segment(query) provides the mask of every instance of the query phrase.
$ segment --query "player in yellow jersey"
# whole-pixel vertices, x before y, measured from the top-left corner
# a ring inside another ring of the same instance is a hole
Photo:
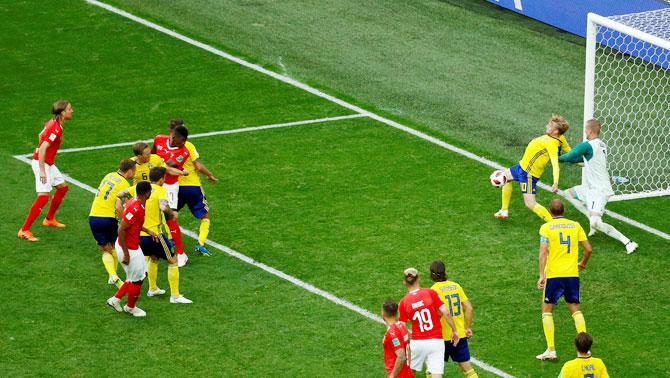
[[[450,358],[457,363],[462,370],[465,377],[470,378],[478,378],[478,375],[473,368],[470,362],[470,355],[468,342],[468,338],[472,336],[471,324],[473,315],[473,308],[470,301],[459,284],[453,281],[447,280],[445,265],[442,261],[438,260],[431,263],[430,268],[430,275],[431,279],[434,283],[431,289],[437,292],[445,305],[449,310],[455,324],[460,340],[455,347],[451,342],[451,336],[452,330],[444,318],[441,318],[443,337],[445,341],[445,348],[444,359],[446,363]]]
[[[132,150],[135,156],[130,159],[136,162],[136,170],[133,179],[133,185],[135,185],[141,181],[150,181],[149,178],[150,169],[156,167],[161,167],[166,168],[168,173],[178,176],[189,176],[189,170],[185,169],[183,171],[172,167],[168,167],[165,162],[160,156],[151,153],[151,147],[145,142],[137,142],[132,146]]]
[[[575,344],[577,351],[577,358],[565,363],[562,368],[558,378],[609,378],[609,376],[605,365],[601,359],[592,357],[591,354],[592,338],[587,332],[580,332],[575,339]]]
[[[194,173],[187,176],[181,176],[179,179],[178,210],[181,210],[186,204],[190,211],[200,222],[198,241],[195,247],[195,251],[200,253],[205,256],[212,256],[211,252],[204,246],[209,233],[210,223],[209,207],[197,172],[201,173],[207,177],[209,181],[214,182],[218,181],[216,177],[208,170],[200,160],[200,156],[195,147],[190,141],[186,141],[185,146],[189,152],[189,156],[184,164],[184,169]],[[174,119],[169,121],[169,127],[171,135],[174,129],[179,126],[184,126],[184,121],[180,119]]]
[[[121,161],[118,171],[109,173],[105,176],[98,187],[98,191],[93,201],[89,215],[89,222],[91,230],[100,250],[103,264],[108,274],[108,282],[110,285],[115,284],[120,287],[122,283],[117,276],[117,271],[118,259],[114,247],[117,237],[118,225],[117,216],[120,220],[123,209],[116,208],[116,197],[117,193],[129,187],[128,180],[134,176],[135,170],[135,162],[129,159]]]
[[[577,222],[564,218],[564,204],[559,200],[555,199],[550,202],[550,212],[553,219],[540,227],[539,273],[538,288],[543,291],[542,318],[544,332],[547,344],[547,351],[535,357],[540,360],[555,360],[557,356],[554,343],[554,331],[553,310],[559,298],[563,296],[571,313],[578,333],[586,331],[585,320],[580,310],[579,279],[579,269],[585,269],[592,251],[591,246],[581,225]],[[584,250],[583,258],[579,261],[579,244],[581,244]]]
[[[552,219],[546,208],[536,202],[536,186],[545,169],[547,163],[552,162],[553,182],[552,190],[555,194],[558,190],[560,166],[559,168],[558,155],[570,151],[570,147],[564,135],[569,128],[569,124],[563,117],[553,114],[546,125],[546,134],[532,140],[527,146],[523,156],[518,164],[504,171],[508,182],[502,187],[502,205],[500,210],[493,215],[497,218],[504,219],[509,218],[509,206],[513,189],[513,181],[518,181],[526,207],[532,211],[546,222]]]
[[[168,280],[171,291],[170,303],[188,304],[193,302],[181,294],[179,290],[179,270],[176,257],[172,252],[173,242],[165,235],[170,235],[166,220],[174,216],[173,212],[168,203],[167,190],[162,186],[166,171],[165,167],[155,167],[150,170],[149,176],[152,190],[151,197],[146,201],[144,227],[158,235],[157,240],[143,230],[140,235],[140,248],[148,260],[147,274],[150,287],[146,296],[151,297],[164,294],[166,290],[160,289],[157,284],[158,259],[165,259],[168,263]],[[136,185],[117,194],[117,204],[121,204],[125,200],[136,196]]]

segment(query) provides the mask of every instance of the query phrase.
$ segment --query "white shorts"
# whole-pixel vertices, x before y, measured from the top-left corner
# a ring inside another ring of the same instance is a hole
[[[577,199],[585,203],[586,207],[589,212],[594,212],[602,215],[604,214],[606,205],[610,196],[608,195],[604,195],[598,191],[588,188],[582,185],[579,185],[572,188],[576,198]]]
[[[136,250],[129,249],[129,257],[130,257],[128,265],[122,263],[124,255],[123,250],[117,240],[115,247],[118,258],[126,274],[126,281],[136,282],[141,281],[146,277],[147,265],[144,254],[139,246]]]
[[[427,339],[425,340],[410,340],[410,348],[411,352],[410,369],[417,371],[423,371],[423,365],[426,364],[426,371],[432,374],[444,374],[444,361],[445,345],[443,339]]]
[[[36,188],[36,192],[41,193],[50,193],[53,187],[64,183],[65,181],[64,177],[57,167],[54,165],[50,165],[45,163],[46,179],[46,183],[42,183],[40,179],[39,162],[38,160],[32,160],[31,165],[35,176]]]
[[[165,184],[164,182],[163,186],[167,191],[167,196],[169,207],[174,210],[178,210],[178,199],[179,187],[179,183],[169,184]]]

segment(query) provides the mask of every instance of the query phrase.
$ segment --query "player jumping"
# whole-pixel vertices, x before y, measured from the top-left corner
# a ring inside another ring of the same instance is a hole
[[[118,260],[113,246],[117,238],[118,226],[116,217],[121,218],[123,212],[123,208],[116,208],[116,197],[117,193],[129,187],[128,180],[132,178],[135,173],[135,162],[129,159],[121,161],[119,169],[106,175],[100,183],[89,214],[89,224],[94,237],[100,249],[103,264],[108,274],[108,282],[110,285],[115,284],[120,287],[122,283],[118,278],[117,273]]]
[[[460,285],[456,282],[447,280],[445,264],[442,261],[438,260],[431,263],[430,268],[431,281],[435,282],[431,288],[435,291],[449,310],[457,329],[460,340],[454,347],[451,342],[452,329],[446,322],[444,318],[441,319],[445,350],[444,359],[446,363],[450,358],[459,365],[462,370],[465,377],[470,378],[478,378],[478,375],[473,368],[470,362],[470,356],[468,340],[472,335],[471,324],[473,316],[473,307]]]
[[[546,222],[552,220],[551,215],[546,208],[536,202],[536,185],[543,173],[548,162],[552,163],[553,183],[552,190],[555,194],[558,190],[560,168],[558,162],[558,153],[571,151],[564,134],[570,126],[563,117],[553,114],[546,126],[546,135],[535,138],[527,146],[523,156],[518,164],[504,171],[508,181],[502,188],[502,205],[500,210],[493,215],[497,218],[504,219],[509,217],[508,211],[513,189],[512,181],[518,181],[522,192],[525,205]]]
[[[550,209],[553,219],[540,227],[539,276],[537,283],[538,289],[543,290],[542,317],[543,328],[547,344],[547,348],[545,352],[535,357],[540,360],[557,360],[557,355],[554,342],[554,331],[553,310],[559,298],[563,296],[572,315],[577,332],[586,332],[585,320],[580,310],[580,290],[579,269],[586,269],[586,265],[591,255],[592,249],[584,231],[579,223],[563,217],[564,211],[563,203],[558,200],[552,200],[550,204]],[[584,256],[578,263],[580,242],[584,250]]]
[[[559,162],[583,163],[582,184],[571,188],[567,191],[568,199],[575,207],[589,218],[590,226],[589,236],[594,235],[596,231],[600,231],[624,244],[628,254],[632,253],[638,248],[638,244],[632,241],[611,225],[602,221],[608,199],[614,194],[611,184],[607,166],[607,146],[599,137],[601,130],[601,123],[594,118],[586,122],[585,132],[587,140],[581,143],[568,153],[559,157]]]
[[[208,236],[210,227],[210,214],[208,204],[197,171],[203,174],[212,182],[218,181],[214,176],[204,165],[200,160],[200,156],[195,147],[191,142],[187,140],[184,145],[189,150],[189,155],[184,164],[184,169],[194,173],[192,174],[179,177],[178,210],[180,210],[187,204],[190,211],[200,222],[198,241],[195,247],[195,251],[205,256],[212,256],[211,252],[205,247],[205,242]],[[184,126],[183,119],[174,119],[169,122],[170,135],[173,135],[175,127]]]
[[[25,221],[17,235],[22,239],[35,242],[39,240],[30,231],[32,225],[40,214],[43,208],[49,200],[49,194],[54,186],[56,190],[45,218],[41,224],[46,227],[64,228],[66,226],[55,219],[55,214],[68,190],[63,176],[55,164],[55,157],[62,140],[63,124],[72,118],[73,110],[71,104],[64,100],[58,100],[52,106],[51,112],[54,117],[47,122],[39,135],[38,145],[33,155],[32,166],[35,177],[37,197],[30,209]]]

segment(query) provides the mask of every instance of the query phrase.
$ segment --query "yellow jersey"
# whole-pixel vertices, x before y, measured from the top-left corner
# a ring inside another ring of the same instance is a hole
[[[150,181],[149,173],[151,168],[158,167],[166,167],[164,160],[159,156],[155,154],[151,154],[148,162],[143,164],[139,164],[137,156],[130,159],[136,162],[136,169],[135,174],[133,180],[133,185],[143,181]]]
[[[564,135],[562,138],[555,138],[548,135],[543,135],[530,141],[526,148],[523,156],[519,163],[522,169],[528,173],[532,177],[540,178],[544,172],[546,165],[551,161],[552,167],[553,181],[558,184],[560,172],[558,157],[559,150],[563,151],[563,140],[567,144]],[[570,149],[568,145],[568,150]]]
[[[129,183],[122,175],[117,172],[113,172],[106,175],[100,183],[90,211],[89,216],[104,217],[116,218],[115,206],[117,198],[117,193],[129,187]]]
[[[196,149],[194,145],[190,142],[186,140],[185,146],[189,152],[189,156],[182,167],[190,173],[186,176],[180,176],[178,180],[180,186],[201,186],[201,182],[197,171],[195,167],[194,161],[199,160],[199,154]]]
[[[143,227],[148,229],[158,234],[162,233],[163,231],[167,229],[165,218],[163,212],[160,208],[160,201],[162,200],[167,201],[167,190],[161,186],[151,183],[152,193],[150,197],[146,202],[145,207],[145,218]],[[132,186],[128,190],[131,196],[136,197],[136,186]],[[143,236],[149,236],[146,232],[142,231],[140,235]],[[170,235],[169,230],[168,230],[166,235]]]
[[[592,357],[579,357],[570,361],[569,361],[564,364],[558,377],[561,378],[609,378],[609,376],[605,365],[601,359]]]
[[[562,217],[560,218],[555,218],[541,226],[540,233],[541,244],[548,244],[548,256],[545,270],[546,278],[563,277],[578,277],[579,242],[587,240],[586,234],[580,224],[577,222]]]
[[[451,281],[445,281],[441,282],[437,282],[430,288],[435,291],[449,310],[451,314],[460,338],[465,338],[465,316],[462,304],[469,300],[462,288],[458,283]],[[441,317],[442,331],[444,340],[450,340],[451,336],[452,330],[443,317]]]

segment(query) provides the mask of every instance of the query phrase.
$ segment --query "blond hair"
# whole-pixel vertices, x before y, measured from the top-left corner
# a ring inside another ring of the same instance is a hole
[[[563,135],[569,128],[570,127],[568,121],[563,117],[553,113],[549,121],[550,123],[554,124],[554,127],[558,130],[559,134],[559,135]]]
[[[591,119],[586,122],[586,128],[592,131],[598,135],[600,134],[601,130],[601,123],[596,119]]]

